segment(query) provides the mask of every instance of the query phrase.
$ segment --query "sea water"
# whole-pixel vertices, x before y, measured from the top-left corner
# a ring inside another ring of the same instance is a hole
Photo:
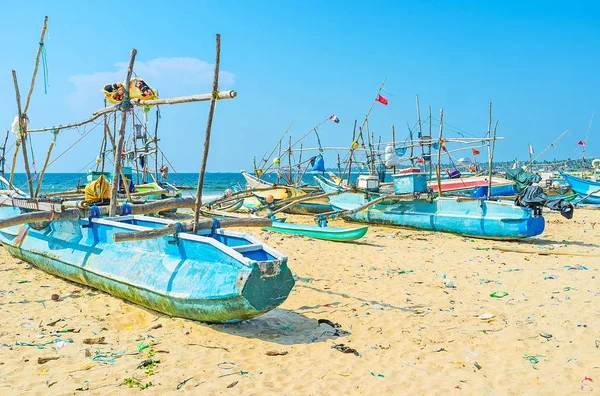
[[[222,195],[225,190],[229,188],[245,189],[246,183],[244,178],[241,173],[215,173],[205,173],[203,189],[203,200],[209,200]],[[40,194],[66,191],[75,189],[77,185],[84,186],[87,182],[86,173],[46,173],[43,179],[43,183],[40,189]],[[188,186],[194,188],[191,190],[182,190],[182,196],[195,196],[199,173],[172,173],[169,174],[167,182],[176,186]],[[18,188],[28,193],[27,179],[24,173],[15,173],[13,184]],[[264,175],[263,180],[273,183],[277,183],[277,176],[275,173]],[[315,185],[312,174],[304,174],[303,183]],[[36,185],[34,180],[34,189]]]

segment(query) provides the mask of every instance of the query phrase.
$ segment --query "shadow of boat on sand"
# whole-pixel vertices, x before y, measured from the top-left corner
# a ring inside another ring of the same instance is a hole
[[[302,314],[279,308],[277,308],[269,312],[256,318],[238,323],[226,324],[206,324],[212,329],[235,336],[253,339],[259,339],[266,342],[270,342],[282,345],[290,345],[316,343],[345,337],[350,334],[341,329],[337,329],[325,324],[319,324],[317,319],[309,318]]]

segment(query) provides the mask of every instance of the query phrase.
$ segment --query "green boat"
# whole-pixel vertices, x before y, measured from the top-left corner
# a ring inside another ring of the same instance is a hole
[[[326,227],[298,224],[291,224],[279,222],[273,222],[272,226],[262,228],[265,230],[283,233],[287,234],[300,235],[313,238],[334,241],[352,241],[362,238],[368,230],[368,226],[356,228],[346,228]]]

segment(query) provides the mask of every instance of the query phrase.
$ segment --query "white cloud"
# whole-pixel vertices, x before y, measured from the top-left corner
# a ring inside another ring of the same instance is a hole
[[[173,58],[158,58],[143,62],[136,62],[134,68],[135,73],[153,87],[159,91],[160,97],[170,97],[210,92],[213,75],[213,65],[199,59],[193,58],[175,57]],[[102,107],[103,96],[100,91],[104,85],[124,80],[126,75],[127,62],[118,62],[114,65],[116,70],[112,72],[98,72],[86,75],[78,75],[69,77],[69,81],[73,84],[75,90],[66,96],[66,104],[73,110],[88,110]],[[220,71],[219,84],[221,89],[229,87],[234,83],[235,74],[225,71]]]

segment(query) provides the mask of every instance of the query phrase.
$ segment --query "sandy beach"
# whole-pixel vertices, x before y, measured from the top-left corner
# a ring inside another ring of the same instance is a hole
[[[282,394],[297,395],[354,394],[593,394],[600,381],[599,247],[600,211],[578,209],[573,220],[566,220],[554,213],[547,213],[545,234],[524,242],[500,242],[373,225],[365,238],[356,243],[336,243],[245,229],[287,255],[297,283],[288,300],[279,308],[259,318],[237,324],[210,325],[165,316],[95,290],[48,275],[0,250],[0,394],[121,394],[141,391],[157,394]],[[584,256],[505,252],[496,247],[537,252],[578,252]],[[288,221],[311,222],[308,218],[290,216]],[[138,368],[147,358],[160,361]],[[336,329],[318,319],[340,325]]]

